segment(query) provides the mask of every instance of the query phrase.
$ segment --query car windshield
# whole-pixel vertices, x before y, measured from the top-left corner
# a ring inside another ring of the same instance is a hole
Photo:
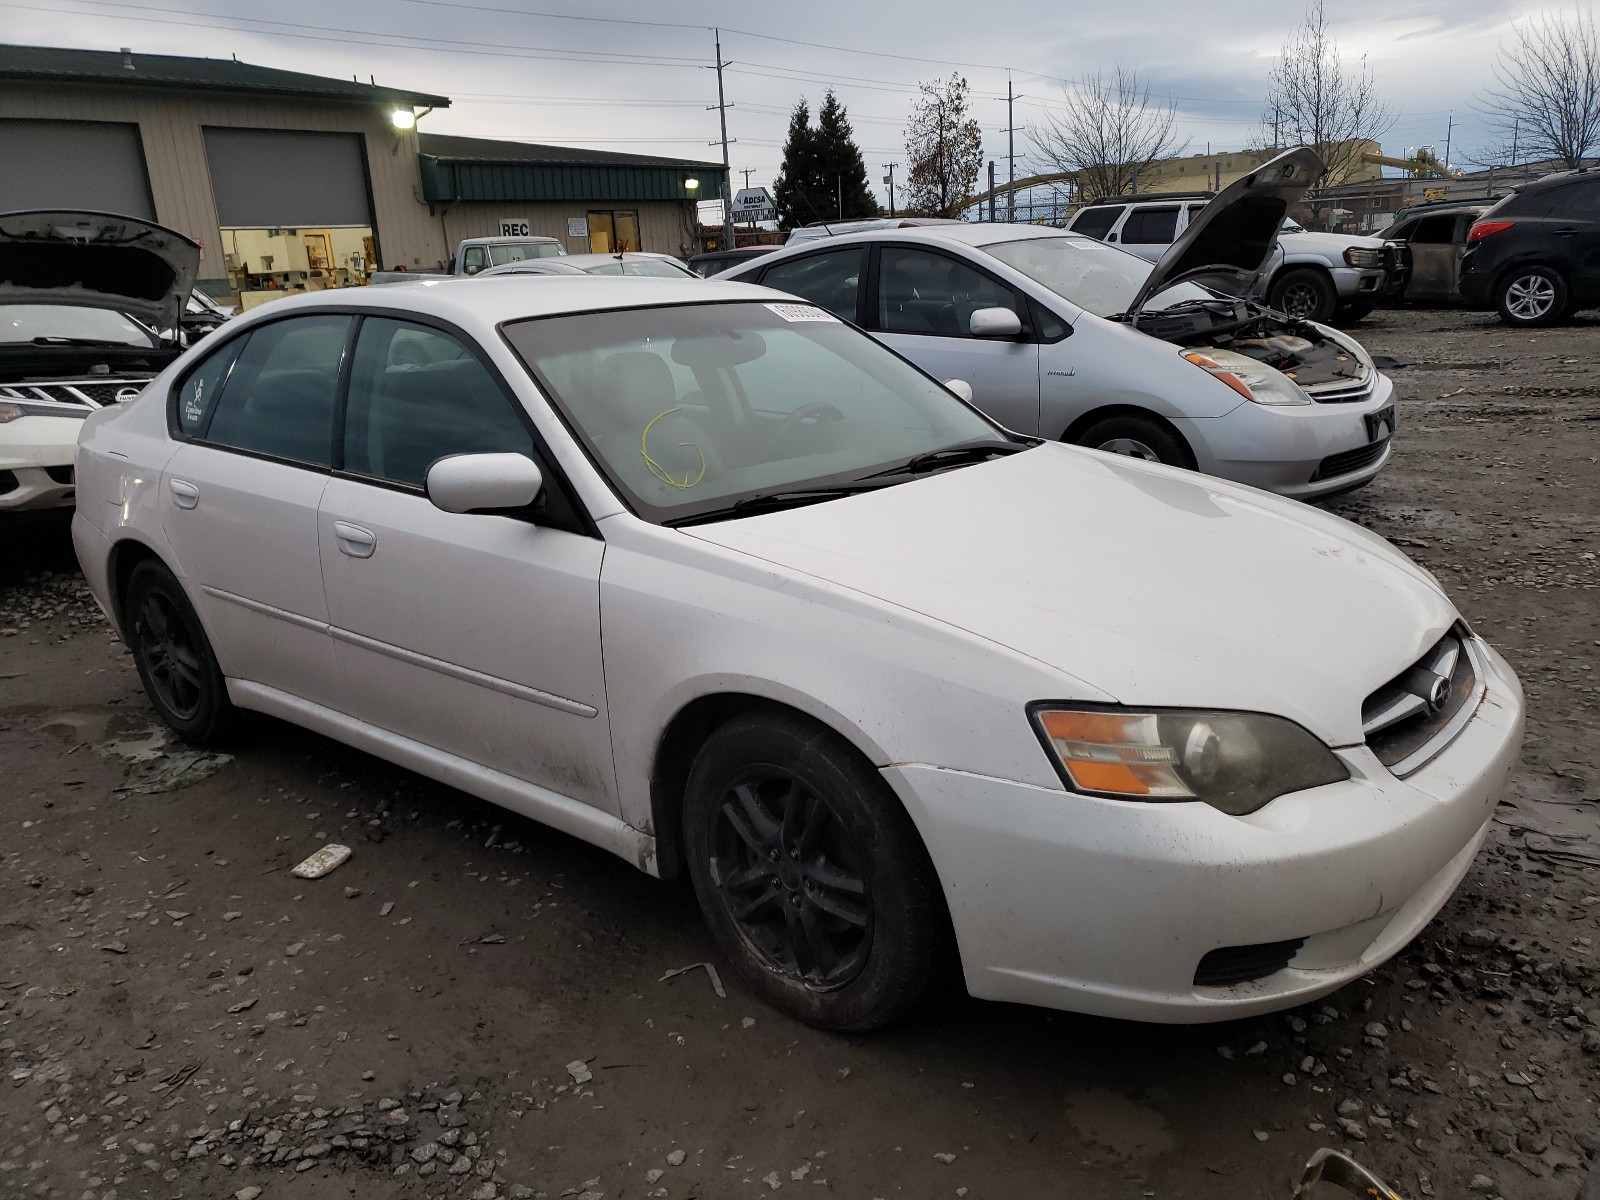
[[[0,305],[0,344],[32,343],[40,339],[49,341],[106,343],[146,348],[157,345],[150,332],[121,313],[103,309],[68,305]]]
[[[1002,432],[927,376],[864,334],[816,307],[801,303],[740,302],[644,308],[523,320],[505,325],[504,334],[614,487],[643,517],[660,522],[678,522],[729,509],[738,501],[799,490],[844,487],[931,451],[1005,438]]]
[[[996,242],[978,248],[1059,295],[1098,316],[1111,317],[1125,313],[1152,270],[1152,264],[1125,251],[1087,239],[1057,236]],[[1194,283],[1181,282],[1157,293],[1144,306],[1148,312],[1195,300],[1215,299],[1214,294]]]
[[[1297,222],[1292,219],[1286,218],[1282,223],[1281,228],[1281,232],[1288,233],[1303,233],[1307,231]]]
[[[530,242],[528,243],[502,243],[492,244],[487,247],[489,259],[492,265],[502,265],[523,260],[561,256],[565,249],[557,242]]]
[[[693,272],[670,259],[655,259],[643,258],[600,263],[583,269],[589,274],[680,278],[697,276]]]

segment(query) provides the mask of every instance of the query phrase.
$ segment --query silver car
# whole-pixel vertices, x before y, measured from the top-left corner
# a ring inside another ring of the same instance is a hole
[[[651,252],[623,252],[619,253],[593,253],[527,260],[490,267],[478,273],[479,278],[509,274],[580,274],[678,278],[699,278],[681,260],[669,255]]]
[[[1321,174],[1321,162],[1308,150],[1289,151],[1228,188],[1155,264],[1090,238],[1038,226],[970,223],[867,232],[794,246],[723,275],[790,292],[853,321],[932,375],[969,384],[976,405],[1013,430],[1198,470],[1304,500],[1346,491],[1370,482],[1388,460],[1396,412],[1394,386],[1355,340],[1325,325],[1289,317],[1248,299],[1266,268],[1283,211]]]

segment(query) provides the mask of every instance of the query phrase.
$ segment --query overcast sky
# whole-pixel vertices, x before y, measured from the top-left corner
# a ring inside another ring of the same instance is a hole
[[[830,84],[847,107],[876,187],[888,162],[903,160],[902,131],[917,82],[958,71],[969,79],[987,153],[1005,176],[1008,70],[1015,92],[1017,175],[1027,173],[1028,131],[1061,96],[1061,79],[1115,64],[1137,67],[1158,93],[1174,97],[1190,151],[1242,147],[1256,133],[1268,71],[1301,12],[1295,0],[1232,0],[1220,5],[1176,0],[1025,6],[974,0],[820,0],[733,5],[700,0],[279,0],[269,4],[238,0],[0,0],[0,39],[22,43],[237,58],[273,67],[360,78],[451,97],[451,107],[426,116],[422,130],[718,160],[711,25],[722,22],[734,184],[771,185],[790,108],[803,95],[814,109]],[[1524,0],[1336,0],[1329,7],[1342,53],[1351,62],[1366,54],[1397,119],[1383,140],[1386,153],[1431,143],[1443,154],[1448,118],[1455,113],[1453,160],[1464,165],[1488,134],[1473,106],[1513,20],[1556,6]]]

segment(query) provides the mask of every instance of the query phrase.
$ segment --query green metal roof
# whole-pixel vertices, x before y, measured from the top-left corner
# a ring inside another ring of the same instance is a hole
[[[726,173],[720,163],[601,151],[592,149],[532,144],[424,133],[419,135],[420,163],[424,195],[429,202],[480,201],[625,201],[714,199],[719,193]],[[699,188],[690,190],[684,183],[691,178],[699,180]]]
[[[361,82],[274,69],[240,61],[127,52],[0,44],[0,80],[50,81],[273,94],[327,100],[362,101],[418,107],[448,108],[449,98]]]

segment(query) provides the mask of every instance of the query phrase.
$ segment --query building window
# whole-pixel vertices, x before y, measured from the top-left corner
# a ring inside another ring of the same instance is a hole
[[[1371,209],[1381,209],[1383,206],[1383,201],[1381,197],[1374,196],[1371,200]]]
[[[590,253],[618,253],[642,250],[637,211],[591,211],[587,213],[589,248]]]

